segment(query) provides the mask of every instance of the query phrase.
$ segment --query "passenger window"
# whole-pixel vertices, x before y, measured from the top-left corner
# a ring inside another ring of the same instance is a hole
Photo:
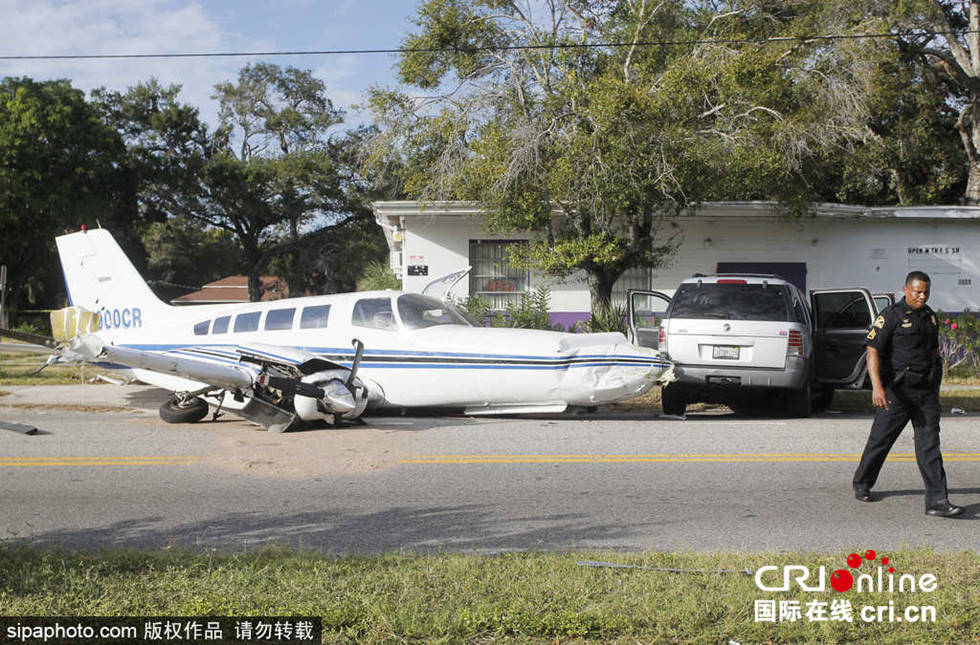
[[[258,329],[261,312],[249,312],[251,313],[240,314],[236,316],[234,326],[234,332],[250,332],[255,331]]]
[[[367,298],[358,301],[354,307],[352,317],[352,325],[356,326],[387,330],[394,330],[398,328],[392,311],[390,298]]]
[[[852,329],[857,328],[866,329],[870,327],[872,322],[868,305],[866,300],[860,292],[817,293],[814,298],[815,308],[815,315],[820,329]]]
[[[287,309],[278,309],[267,311],[264,327],[266,331],[279,330],[287,330],[292,328],[293,321],[295,310],[294,308]]]
[[[210,320],[198,323],[194,325],[193,330],[195,335],[207,335],[211,321]]]
[[[300,329],[326,328],[328,323],[330,305],[319,305],[304,308],[301,315],[300,325]]]
[[[224,316],[215,319],[214,324],[211,331],[212,335],[215,334],[222,334],[227,332],[229,326],[230,316]]]

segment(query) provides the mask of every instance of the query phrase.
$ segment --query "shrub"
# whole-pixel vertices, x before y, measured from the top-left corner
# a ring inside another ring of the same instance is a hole
[[[454,301],[454,306],[466,313],[477,322],[485,326],[550,330],[563,331],[563,327],[559,324],[551,325],[549,312],[550,290],[543,286],[531,292],[525,292],[521,294],[520,302],[509,302],[503,311],[492,309],[489,301],[482,297],[473,295]]]
[[[941,311],[937,312],[937,317],[939,325],[939,351],[943,364],[944,373],[961,366],[969,366],[976,370],[980,368],[980,316],[967,310],[961,314],[952,316]]]
[[[392,289],[399,290],[402,286],[401,280],[397,278],[394,272],[386,263],[379,261],[373,261],[366,265],[361,276],[356,282],[356,287],[358,291],[366,291]]]
[[[599,332],[619,332],[625,335],[627,331],[626,310],[626,306],[602,306],[601,305],[592,310],[590,320],[577,323],[577,331],[594,333]]]

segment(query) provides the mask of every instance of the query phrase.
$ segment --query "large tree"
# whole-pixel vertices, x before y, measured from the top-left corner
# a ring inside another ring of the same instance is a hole
[[[61,277],[54,251],[53,237],[79,225],[111,224],[121,212],[118,165],[125,151],[120,137],[103,123],[97,110],[86,102],[83,92],[73,88],[68,80],[38,82],[27,78],[5,78],[0,83],[0,263],[8,266],[10,281],[7,303],[15,308],[26,296],[28,302],[36,301],[40,291],[48,291],[47,304],[55,305],[50,294],[58,289]]]
[[[131,149],[131,164],[139,182],[140,209],[148,221],[161,222],[173,216],[231,234],[240,249],[240,269],[249,276],[249,298],[260,299],[260,275],[271,268],[286,275],[295,291],[354,285],[342,268],[354,265],[341,251],[325,260],[316,255],[321,248],[337,248],[337,239],[350,239],[349,232],[371,216],[360,195],[358,179],[349,173],[349,136],[333,134],[343,116],[330,102],[323,82],[307,71],[263,63],[244,67],[235,82],[221,83],[215,89],[220,108],[220,125],[212,130],[201,122],[197,110],[178,102],[179,87],[163,88],[153,81],[120,93],[102,93],[101,101],[112,122],[124,133]],[[175,230],[155,228],[153,234],[173,237]],[[317,271],[308,270],[306,258],[316,256]],[[209,242],[201,237],[201,248],[209,248]],[[182,281],[171,270],[169,280]]]
[[[408,191],[419,197],[477,199],[486,205],[491,230],[544,230],[544,238],[529,246],[521,261],[559,276],[581,269],[588,278],[594,309],[608,305],[615,280],[629,267],[655,267],[666,260],[676,245],[664,220],[705,198],[738,193],[779,200],[800,208],[817,194],[805,172],[812,160],[861,136],[865,112],[861,62],[845,49],[800,41],[762,42],[806,29],[799,8],[766,2],[717,3],[674,0],[549,0],[542,2],[496,0],[426,0],[417,11],[418,31],[406,39],[399,69],[403,80],[431,93],[424,101],[386,91],[375,92],[372,102],[381,132],[375,140],[374,159],[389,159],[401,147]]]
[[[946,81],[944,101],[958,109],[958,117],[955,123],[968,163],[968,178],[963,198],[967,203],[980,204],[980,0],[905,0],[894,5],[886,15],[896,34],[896,40],[903,50],[921,57],[929,66],[931,72]]]

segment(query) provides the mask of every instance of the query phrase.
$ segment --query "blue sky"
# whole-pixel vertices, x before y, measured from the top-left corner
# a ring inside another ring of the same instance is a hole
[[[414,26],[411,20],[420,0],[190,0],[0,0],[0,55],[164,53],[396,48]],[[122,90],[154,76],[165,85],[182,84],[182,100],[201,109],[202,116],[213,122],[217,108],[210,97],[214,84],[235,79],[239,69],[249,62],[260,60],[307,69],[325,81],[334,104],[348,110],[348,122],[366,122],[368,117],[351,112],[350,107],[363,101],[369,86],[396,86],[395,55],[385,54],[255,58],[208,58],[53,61],[0,61],[0,76],[28,76],[38,80],[69,78],[74,86],[87,92],[101,86]]]

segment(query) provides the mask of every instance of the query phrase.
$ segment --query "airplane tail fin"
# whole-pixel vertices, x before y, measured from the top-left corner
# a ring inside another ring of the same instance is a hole
[[[75,306],[101,314],[100,329],[127,329],[144,327],[148,321],[169,310],[170,306],[159,300],[153,293],[110,233],[104,229],[91,229],[57,237],[56,242],[63,270],[70,303]]]

